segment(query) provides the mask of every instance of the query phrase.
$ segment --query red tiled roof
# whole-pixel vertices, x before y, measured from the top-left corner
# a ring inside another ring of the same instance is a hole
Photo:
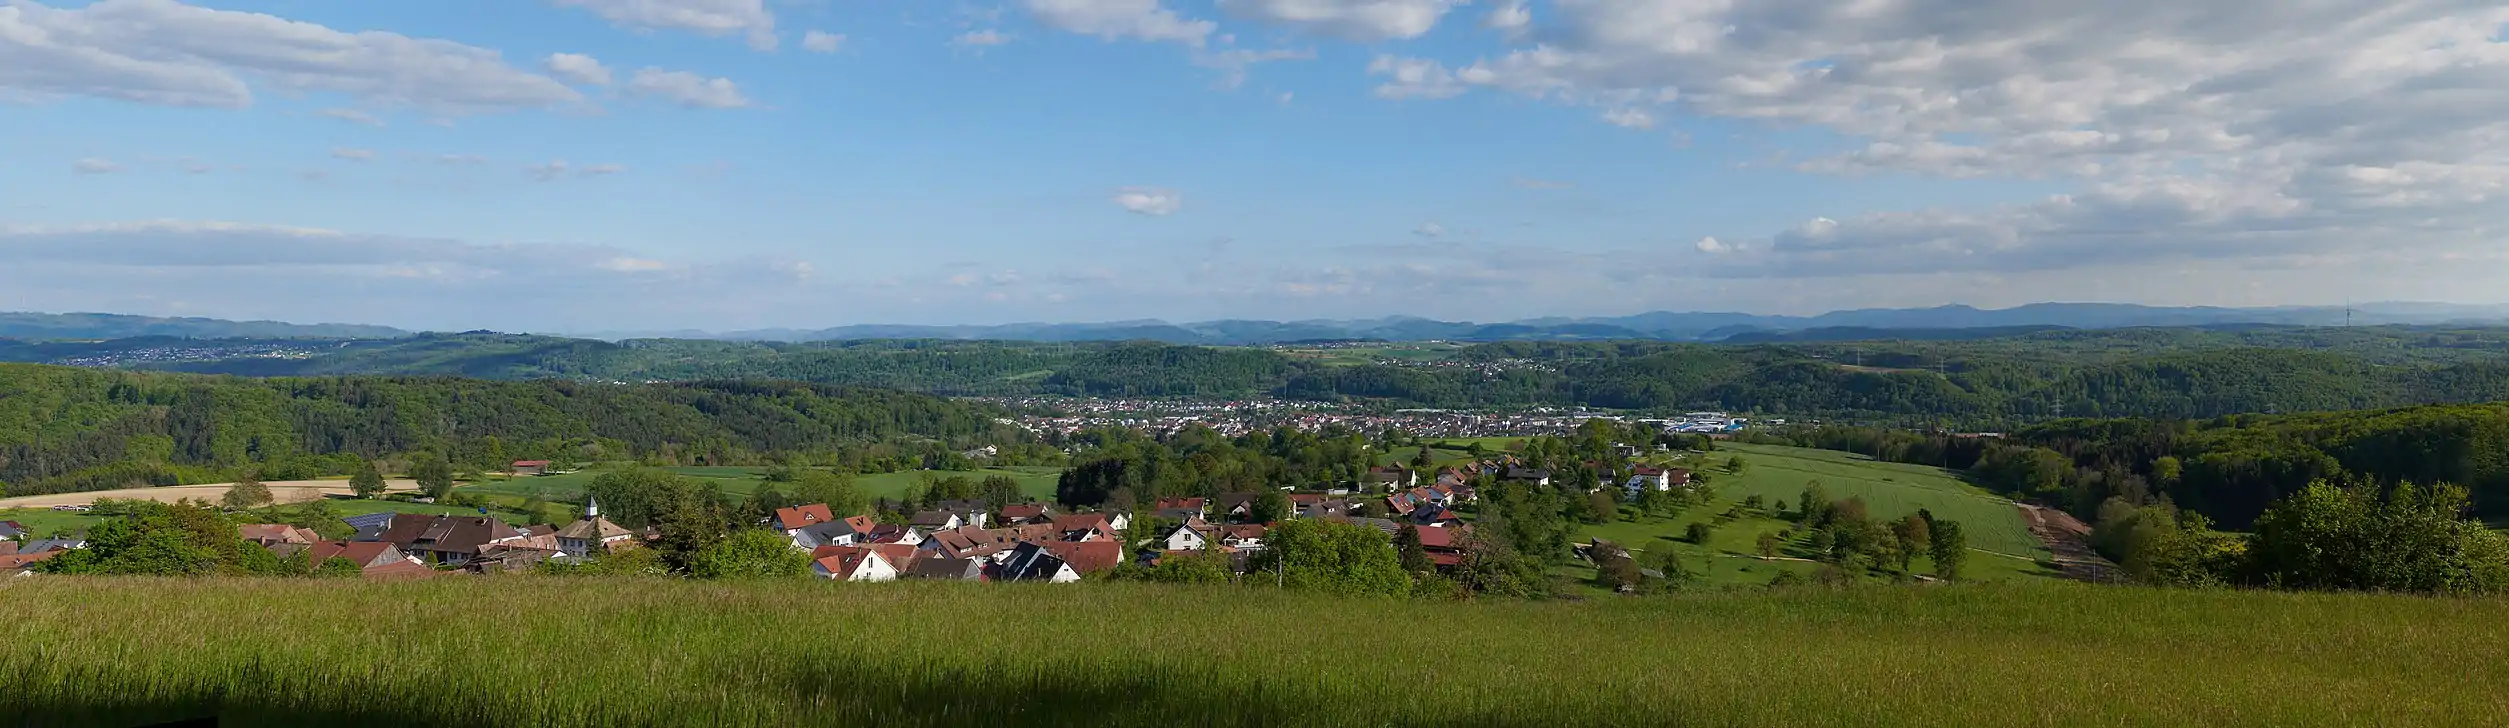
[[[317,567],[334,557],[346,558],[362,568],[373,566],[390,550],[394,549],[392,544],[381,542],[318,541],[310,546],[308,563]]]
[[[877,521],[869,516],[857,515],[843,520],[858,534],[869,534],[878,528]]]
[[[1448,528],[1431,526],[1416,527],[1424,548],[1454,548],[1457,544],[1457,537],[1462,534]]]
[[[790,531],[836,520],[828,505],[823,503],[805,505],[778,509],[775,513],[776,520],[780,528]]]
[[[521,460],[512,462],[513,467],[518,468],[541,467],[547,467],[553,463],[547,460]]]
[[[817,566],[839,579],[850,580],[854,575],[869,559],[876,558],[887,561],[886,557],[868,548],[862,547],[829,546],[820,548],[814,555],[821,553],[827,554],[816,559]]]
[[[64,552],[62,551],[48,551],[43,553],[0,556],[0,570],[12,571],[23,568],[34,563],[46,560]]]
[[[895,568],[902,571],[910,567],[912,562],[919,554],[919,549],[913,546],[895,543],[866,545],[867,550],[878,553]]]
[[[1076,571],[1084,575],[1112,569],[1121,564],[1124,552],[1123,544],[1111,541],[1073,542],[1054,541],[1040,544],[1045,549],[1069,565]]]
[[[1051,508],[1049,504],[1020,504],[1007,506],[1001,509],[1003,518],[1013,520],[1024,520],[1036,518],[1046,515]]]
[[[1269,526],[1261,524],[1224,525],[1219,529],[1223,538],[1249,539],[1260,539],[1268,534]]]

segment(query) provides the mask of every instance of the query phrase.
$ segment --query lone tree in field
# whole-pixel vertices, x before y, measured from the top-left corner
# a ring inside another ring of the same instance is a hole
[[[1911,514],[1891,523],[1890,527],[1896,542],[1895,553],[1900,561],[1901,571],[1912,571],[1912,560],[1921,552],[1927,552],[1931,547],[1931,523],[1924,515]]]
[[[1588,498],[1588,506],[1591,517],[1591,522],[1599,524],[1610,523],[1616,520],[1619,513],[1619,503],[1610,490],[1598,490],[1591,493]]]
[[[1726,463],[1726,470],[1730,473],[1736,475],[1742,475],[1746,470],[1749,462],[1739,456],[1731,456]]]
[[[1775,532],[1761,534],[1758,538],[1756,543],[1758,554],[1765,558],[1775,558],[1778,554],[1782,545],[1782,540]]]
[[[1713,536],[1713,526],[1705,522],[1694,522],[1686,528],[1686,539],[1695,544],[1705,546]]]
[[[222,505],[229,509],[239,510],[253,508],[270,504],[273,500],[273,496],[266,486],[260,482],[256,474],[248,470],[238,475],[236,481],[222,497]]]
[[[429,498],[441,499],[449,495],[452,490],[454,482],[454,474],[451,464],[440,455],[428,454],[420,457],[411,467],[411,475],[417,482],[422,493]]]
[[[350,485],[353,492],[358,498],[371,499],[383,493],[386,489],[386,483],[375,463],[371,461],[363,461],[357,471],[351,475]]]
[[[1958,580],[1967,555],[1966,539],[1959,522],[1948,520],[1935,520],[1932,527],[1930,548],[1937,576],[1946,580]]]

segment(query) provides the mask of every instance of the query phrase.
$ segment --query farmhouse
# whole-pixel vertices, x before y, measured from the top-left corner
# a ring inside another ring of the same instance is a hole
[[[795,532],[813,525],[832,522],[837,520],[826,503],[797,506],[777,509],[774,514],[775,527],[791,536]]]
[[[264,547],[286,544],[301,546],[322,540],[319,535],[310,529],[283,524],[244,524],[238,526],[239,534],[242,539]]]
[[[1091,513],[1054,517],[1050,523],[1060,535],[1060,540],[1073,541],[1090,541],[1097,540],[1122,541],[1121,535],[1104,514]]]
[[[523,541],[527,535],[500,521],[485,516],[446,516],[416,517],[395,518],[391,528],[379,536],[378,541],[392,544],[403,552],[436,564],[461,565],[478,556],[482,548],[490,545]]]
[[[587,557],[602,554],[637,545],[633,532],[600,516],[597,498],[588,497],[583,517],[554,533],[556,547],[559,552],[576,557]]]
[[[1416,471],[1397,466],[1374,467],[1368,471],[1368,482],[1394,490],[1408,489],[1417,485],[1418,476]]]
[[[1161,537],[1160,549],[1167,551],[1185,551],[1200,550],[1208,548],[1211,538],[1212,525],[1199,521],[1188,521],[1178,525]]]
[[[552,464],[549,460],[522,460],[511,463],[509,470],[515,475],[536,476],[548,474]]]

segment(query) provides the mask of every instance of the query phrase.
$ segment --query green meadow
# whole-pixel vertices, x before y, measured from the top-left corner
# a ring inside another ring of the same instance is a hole
[[[1697,467],[1707,467],[1721,496],[1734,500],[1757,494],[1769,502],[1784,501],[1796,509],[1806,484],[1817,480],[1833,499],[1864,497],[1875,519],[1894,519],[1926,508],[1939,518],[1961,521],[1972,548],[2035,559],[2050,556],[2042,542],[2031,534],[2012,501],[1984,491],[1942,468],[1875,461],[1865,457],[1836,451],[1772,446],[1719,443],[1716,452],[1706,454]],[[1748,464],[1739,476],[1722,472],[1723,462],[1737,455]]]
[[[620,578],[479,577],[391,583],[357,581],[36,577],[0,582],[13,616],[0,625],[0,714],[21,725],[129,726],[217,717],[221,725],[530,726],[1690,726],[2467,726],[2509,721],[2509,601],[2101,587],[2055,582],[1735,592],[1546,602],[1361,601],[1243,586],[766,582],[736,583]]]

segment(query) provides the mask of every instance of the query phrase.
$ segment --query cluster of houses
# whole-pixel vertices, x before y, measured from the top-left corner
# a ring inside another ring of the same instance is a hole
[[[64,551],[85,547],[85,541],[78,539],[32,539],[30,531],[17,521],[0,521],[0,576],[23,574],[34,564],[49,559]]]

